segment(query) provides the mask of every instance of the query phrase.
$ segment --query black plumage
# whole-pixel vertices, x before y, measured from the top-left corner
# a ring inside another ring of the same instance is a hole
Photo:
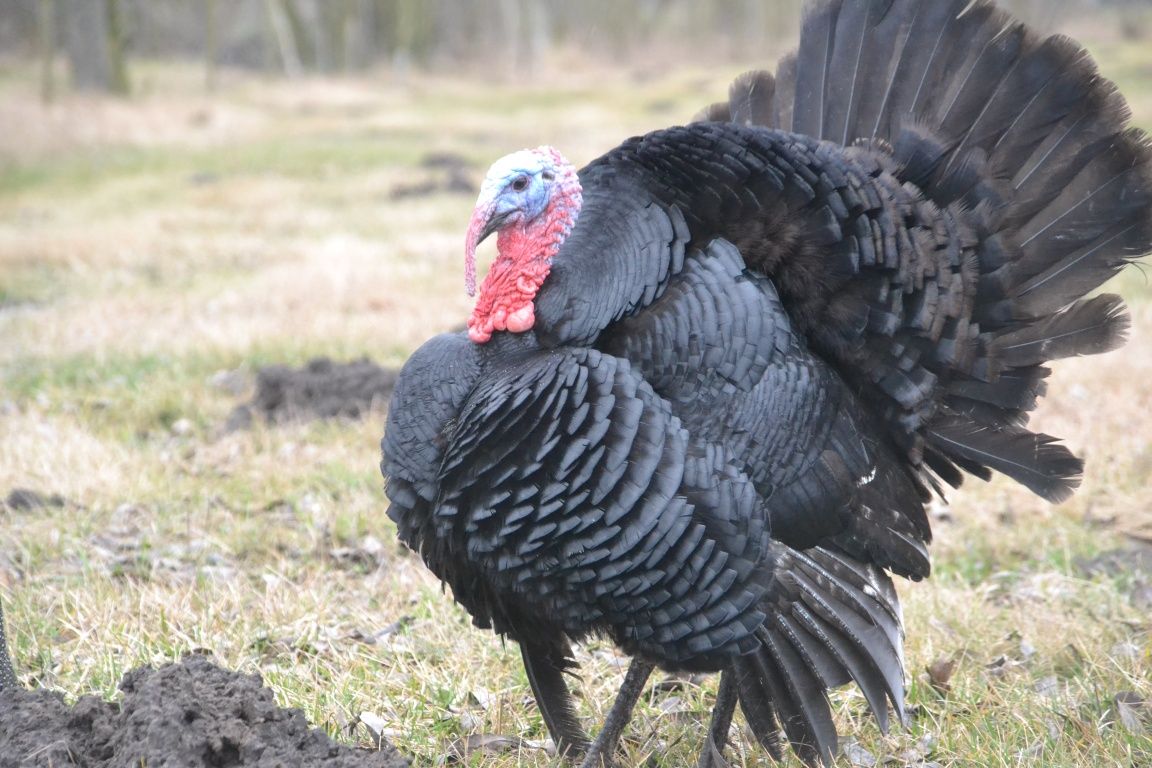
[[[1127,321],[1118,297],[1084,297],[1152,245],[1152,154],[1146,136],[1128,127],[1125,102],[1078,45],[1063,37],[1041,38],[985,0],[822,0],[807,8],[799,50],[782,61],[776,75],[750,72],[694,123],[630,139],[581,170],[584,204],[535,301],[536,328],[525,334],[499,333],[483,346],[451,334],[428,341],[404,367],[389,412],[382,467],[400,536],[449,586],[476,623],[518,641],[547,725],[562,747],[581,753],[587,746],[564,681],[572,640],[604,633],[632,655],[670,669],[724,670],[723,701],[739,701],[759,740],[775,752],[780,728],[806,762],[830,761],[837,747],[826,689],[855,681],[884,728],[890,703],[903,718],[902,626],[890,572],[919,580],[929,574],[927,502],[944,486],[1000,471],[1053,502],[1067,497],[1079,482],[1082,463],[1051,436],[1031,433],[1024,422],[1045,389],[1049,360],[1108,351],[1122,342]]]

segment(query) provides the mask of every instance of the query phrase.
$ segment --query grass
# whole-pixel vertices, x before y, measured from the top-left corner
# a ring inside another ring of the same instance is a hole
[[[262,674],[282,702],[349,741],[367,737],[346,727],[364,711],[381,715],[394,742],[429,765],[470,734],[547,738],[514,651],[469,624],[419,562],[396,544],[376,468],[382,418],[224,433],[219,427],[242,395],[214,384],[218,372],[239,371],[242,382],[261,364],[366,355],[394,365],[428,335],[459,323],[470,309],[461,289],[460,243],[472,200],[465,194],[390,201],[392,188],[433,176],[419,161],[431,152],[454,152],[473,162],[477,182],[487,158],[548,140],[582,162],[630,134],[682,119],[722,93],[739,66],[619,76],[591,69],[541,77],[527,88],[438,77],[288,84],[236,77],[211,99],[193,89],[188,71],[156,64],[145,72],[151,93],[129,104],[75,98],[42,110],[28,76],[0,80],[0,122],[14,126],[0,144],[0,484],[62,494],[67,506],[0,515],[0,581],[18,667],[25,682],[111,698],[124,671],[207,647],[229,666]],[[853,689],[834,694],[840,728],[876,757],[913,765],[918,754],[946,766],[1061,766],[1148,765],[1152,745],[1116,722],[1114,696],[1127,690],[1152,699],[1152,629],[1129,572],[1088,576],[1078,563],[1125,545],[1126,534],[1150,530],[1152,463],[1152,289],[1142,271],[1130,270],[1115,285],[1133,304],[1133,341],[1122,353],[1060,365],[1035,424],[1068,440],[1089,462],[1084,488],[1070,503],[1052,508],[1005,482],[972,483],[936,521],[935,577],[903,586],[912,720],[908,729],[880,735]],[[715,682],[690,680],[677,691],[645,698],[626,744],[634,763],[685,764],[694,754]],[[1132,99],[1137,122],[1152,129],[1152,62],[1145,47],[1132,42],[1098,46],[1104,68]],[[622,660],[603,642],[582,647],[581,710],[588,720],[604,715]],[[470,757],[469,765],[550,765],[553,761],[531,746]],[[957,662],[945,693],[931,684],[925,668],[943,658]],[[731,757],[735,765],[764,765],[765,757],[743,737]]]

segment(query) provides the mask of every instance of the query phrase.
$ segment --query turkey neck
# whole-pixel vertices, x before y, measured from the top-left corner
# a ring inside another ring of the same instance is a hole
[[[496,331],[524,332],[531,329],[535,324],[534,298],[550,271],[552,260],[574,226],[582,201],[579,185],[573,172],[570,177],[557,184],[552,198],[544,212],[523,226],[510,226],[500,230],[497,239],[498,254],[480,288],[480,295],[469,322],[469,338],[476,343],[486,343]]]

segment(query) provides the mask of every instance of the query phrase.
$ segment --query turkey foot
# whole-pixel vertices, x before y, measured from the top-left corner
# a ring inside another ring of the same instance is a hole
[[[697,762],[697,768],[728,768],[728,764],[723,755],[737,701],[736,675],[728,668],[722,672],[706,740]]]
[[[623,729],[630,719],[635,705],[655,665],[651,662],[635,657],[630,664],[628,671],[602,729],[590,747],[580,768],[611,768],[614,764],[613,756]]]

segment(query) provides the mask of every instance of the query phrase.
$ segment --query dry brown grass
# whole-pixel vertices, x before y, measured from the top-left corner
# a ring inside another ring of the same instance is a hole
[[[430,152],[455,152],[481,165],[504,151],[548,141],[582,162],[630,134],[682,120],[726,90],[727,80],[742,68],[635,75],[602,69],[519,87],[427,77],[291,84],[236,78],[211,98],[198,93],[188,71],[157,66],[148,71],[149,94],[129,103],[69,100],[44,111],[26,78],[0,80],[0,296],[0,490],[27,486],[66,497],[65,508],[6,512],[0,518],[0,571],[18,666],[28,682],[111,696],[123,671],[205,646],[231,666],[264,674],[283,703],[302,707],[313,721],[340,728],[362,711],[379,713],[402,748],[430,763],[461,735],[491,733],[546,737],[514,652],[469,625],[420,564],[395,545],[376,468],[381,420],[219,432],[236,396],[209,383],[214,373],[327,354],[397,363],[424,338],[467,317],[458,262],[471,198],[447,195],[391,202],[393,187],[429,176],[418,161]],[[1087,576],[1076,561],[1124,545],[1123,532],[1148,530],[1152,463],[1152,289],[1135,269],[1118,284],[1133,303],[1133,342],[1119,354],[1061,365],[1035,424],[1066,439],[1090,461],[1084,487],[1073,501],[1054,509],[1004,482],[967,487],[937,524],[937,577],[905,588],[911,700],[919,714],[908,731],[880,737],[853,691],[836,694],[842,726],[874,754],[895,758],[926,739],[941,765],[1148,765],[1149,743],[1108,719],[1113,694],[1131,690],[1152,698],[1152,628],[1129,575]],[[713,680],[646,702],[629,734],[634,761],[666,754],[662,764],[678,765],[694,753]],[[1102,50],[1145,127],[1152,127],[1152,62],[1145,49],[1131,44]],[[603,715],[622,663],[606,644],[584,648],[583,714]],[[943,656],[958,659],[949,694],[936,693],[921,670]],[[529,748],[472,760],[498,766],[550,764],[544,751]],[[744,740],[732,758],[737,766],[765,762]]]

